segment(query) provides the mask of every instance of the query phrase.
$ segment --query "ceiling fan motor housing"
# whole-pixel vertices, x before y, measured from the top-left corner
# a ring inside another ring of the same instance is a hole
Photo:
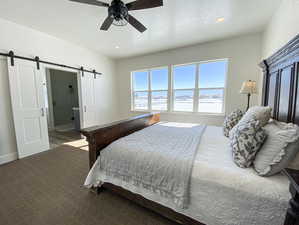
[[[114,20],[119,21],[124,20],[128,20],[129,15],[128,10],[128,9],[124,3],[120,0],[113,0],[109,8],[108,9],[108,13]]]

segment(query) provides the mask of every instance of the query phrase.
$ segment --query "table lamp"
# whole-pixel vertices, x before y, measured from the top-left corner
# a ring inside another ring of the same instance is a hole
[[[240,92],[242,94],[247,94],[248,98],[247,107],[246,112],[249,108],[250,104],[250,98],[252,94],[256,94],[257,93],[256,82],[257,81],[253,81],[249,80],[244,82],[243,82]]]

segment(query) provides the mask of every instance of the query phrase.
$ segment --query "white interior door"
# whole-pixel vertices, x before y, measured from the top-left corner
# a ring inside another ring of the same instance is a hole
[[[10,88],[14,121],[19,158],[21,158],[44,151],[49,149],[49,142],[47,124],[47,119],[45,109],[45,97],[43,91],[43,87],[45,79],[45,70],[37,70],[36,62],[33,62],[15,59],[14,67],[10,63],[10,58],[8,58],[8,65]]]
[[[84,73],[84,76],[81,76],[81,89],[82,97],[83,117],[83,128],[87,128],[88,127],[97,125],[97,117],[96,112],[97,112],[96,108],[95,95],[95,82],[94,75],[90,73]]]

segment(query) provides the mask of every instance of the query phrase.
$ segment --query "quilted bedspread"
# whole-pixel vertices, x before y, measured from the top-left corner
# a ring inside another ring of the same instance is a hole
[[[100,159],[92,170],[94,174],[99,170],[109,177],[120,179],[125,182],[135,186],[144,188],[165,198],[171,199],[176,206],[180,208],[187,208],[189,203],[190,180],[191,178],[193,163],[201,138],[206,126],[196,125],[190,125],[190,127],[181,127],[176,123],[159,123],[117,140],[104,149],[101,153]],[[91,173],[84,184],[87,186],[95,185],[91,180],[93,175]]]

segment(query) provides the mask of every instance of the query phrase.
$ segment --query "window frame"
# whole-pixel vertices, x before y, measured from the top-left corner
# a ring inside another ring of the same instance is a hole
[[[131,71],[131,78],[130,76],[131,82],[131,111],[136,112],[169,112],[169,92],[170,92],[169,88],[170,79],[169,70],[169,66],[158,66],[160,67],[156,67],[144,69],[139,70]],[[151,75],[153,70],[157,70],[160,69],[167,69],[167,89],[152,90],[152,86],[151,81],[152,81],[152,77]],[[167,92],[167,106],[166,110],[153,110],[152,107],[152,93],[155,92]],[[136,73],[137,72],[147,72],[148,83],[148,87],[147,90],[134,91],[134,73]],[[137,92],[148,92],[148,108],[146,109],[135,109],[135,102],[134,93],[136,93]]]
[[[171,68],[171,81],[172,85],[171,90],[172,94],[171,103],[172,101],[170,112],[177,113],[191,114],[210,115],[225,115],[226,107],[226,99],[227,83],[229,60],[228,58],[224,58],[222,59],[208,60],[204,61],[188,63],[172,65]],[[203,64],[216,62],[220,62],[222,61],[226,61],[225,75],[224,80],[224,87],[202,88],[199,87],[200,71],[200,65]],[[199,94],[200,90],[221,90],[219,89],[223,90],[222,107],[222,112],[218,113],[210,112],[199,112]],[[174,89],[174,71],[175,67],[182,66],[187,66],[190,65],[195,65],[196,67],[195,82],[195,88],[183,89]],[[193,98],[193,111],[178,111],[174,109],[174,100],[175,102],[174,94],[176,90],[190,90],[194,91]]]
[[[230,62],[229,58],[219,58],[221,59],[210,60],[195,62],[180,64],[175,64],[166,66],[162,66],[150,68],[145,69],[135,70],[131,72],[131,112],[156,112],[182,114],[191,114],[206,115],[221,116],[225,115],[226,109],[227,82],[229,66]],[[220,62],[222,61],[226,61],[225,75],[224,80],[224,87],[220,87],[202,88],[199,87],[200,71],[200,65],[203,64],[216,62]],[[199,96],[200,90],[223,90],[222,107],[222,113],[208,112],[199,112]],[[187,66],[190,65],[196,65],[195,80],[195,88],[174,89],[174,71],[175,67],[182,66]],[[193,111],[180,111],[174,110],[175,95],[175,91],[181,91],[179,90],[186,91],[193,91]],[[165,69],[166,67],[168,70],[168,90],[151,90],[151,71],[157,69]],[[159,91],[167,91],[167,110],[152,110],[152,101],[151,103],[152,92],[157,92]],[[149,83],[148,86],[148,90],[142,91],[134,91],[134,83],[133,74],[136,72],[145,72],[148,71],[148,79]],[[148,92],[148,109],[144,110],[134,109],[135,106],[134,95],[135,92]]]

